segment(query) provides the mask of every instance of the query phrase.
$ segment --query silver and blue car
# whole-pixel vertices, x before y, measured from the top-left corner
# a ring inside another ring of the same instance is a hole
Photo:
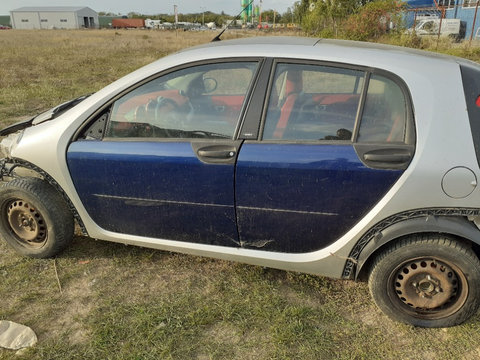
[[[346,279],[368,279],[374,301],[390,317],[416,326],[439,327],[460,324],[477,312],[480,299],[480,190],[476,183],[480,172],[480,66],[466,60],[384,45],[306,38],[263,37],[218,42],[190,49],[164,58],[138,70],[91,95],[72,100],[35,117],[1,130],[1,141],[0,236],[22,255],[42,258],[56,255],[73,239],[75,223],[92,238]]]

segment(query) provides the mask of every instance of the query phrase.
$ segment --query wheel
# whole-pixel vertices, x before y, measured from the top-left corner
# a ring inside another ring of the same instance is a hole
[[[45,258],[53,256],[62,250],[72,240],[74,232],[74,223],[73,216],[66,203],[59,193],[50,185],[41,179],[24,177],[15,179],[0,186],[0,236],[20,254],[37,258]]]
[[[373,263],[369,277],[369,286],[371,294],[378,307],[389,317],[398,321],[421,327],[446,327],[460,324],[476,313],[479,306],[480,290],[480,261],[471,248],[450,238],[442,236],[420,235],[407,238],[393,244],[380,254]]]

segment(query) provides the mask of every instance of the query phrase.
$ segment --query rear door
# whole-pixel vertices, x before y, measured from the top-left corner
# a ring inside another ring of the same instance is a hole
[[[103,229],[120,233],[167,239],[237,247],[238,241],[234,203],[234,169],[241,142],[234,139],[259,67],[259,60],[233,60],[205,64],[196,64],[169,72],[139,85],[108,104],[70,146],[67,155],[69,170],[78,193],[91,218]]]
[[[413,121],[408,92],[402,82],[393,75],[340,65],[279,61],[275,65],[260,140],[246,140],[239,155],[236,174],[236,194],[237,214],[240,242],[247,247],[272,251],[296,253],[315,251],[333,243],[353,227],[386,193],[401,175],[413,155]]]

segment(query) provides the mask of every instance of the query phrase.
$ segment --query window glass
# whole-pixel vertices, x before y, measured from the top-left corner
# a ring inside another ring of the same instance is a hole
[[[385,142],[404,142],[407,116],[407,104],[405,96],[401,88],[393,81],[380,75],[372,75],[369,84],[366,100],[359,131],[358,142],[378,141]]]
[[[106,137],[143,137],[166,138],[232,138],[249,88],[258,63],[248,62],[237,62],[235,63],[221,63],[196,66],[174,72],[151,81],[137,88],[116,101],[113,105],[106,130]]]
[[[362,71],[323,66],[296,64],[279,64],[276,70],[268,107],[263,138],[265,140],[302,140],[306,141],[319,140],[351,140],[354,125],[365,75]]]

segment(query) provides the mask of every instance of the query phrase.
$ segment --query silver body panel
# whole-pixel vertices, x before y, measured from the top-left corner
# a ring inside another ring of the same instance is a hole
[[[132,73],[102,89],[56,119],[25,129],[20,141],[11,148],[11,157],[25,160],[42,169],[55,179],[72,201],[90,236],[97,239],[237,261],[277,268],[341,278],[346,259],[355,244],[365,232],[378,222],[390,216],[407,210],[436,207],[443,208],[480,208],[480,190],[472,184],[473,191],[466,198],[458,199],[447,196],[442,188],[442,178],[450,169],[461,166],[472,170],[478,179],[480,172],[474,149],[460,73],[459,59],[406,50],[400,48],[339,41],[318,41],[314,39],[301,40],[280,38],[272,40],[260,38],[257,43],[251,39],[229,42],[194,48],[163,58]],[[378,204],[355,226],[346,234],[331,245],[319,251],[302,254],[288,254],[238,248],[231,248],[120,234],[106,231],[95,224],[83,206],[69,174],[66,159],[67,148],[76,131],[96,110],[118,94],[146,78],[184,63],[231,57],[271,57],[315,60],[371,67],[386,70],[399,76],[407,85],[411,93],[415,116],[417,144],[414,157],[410,165],[397,182]]]

